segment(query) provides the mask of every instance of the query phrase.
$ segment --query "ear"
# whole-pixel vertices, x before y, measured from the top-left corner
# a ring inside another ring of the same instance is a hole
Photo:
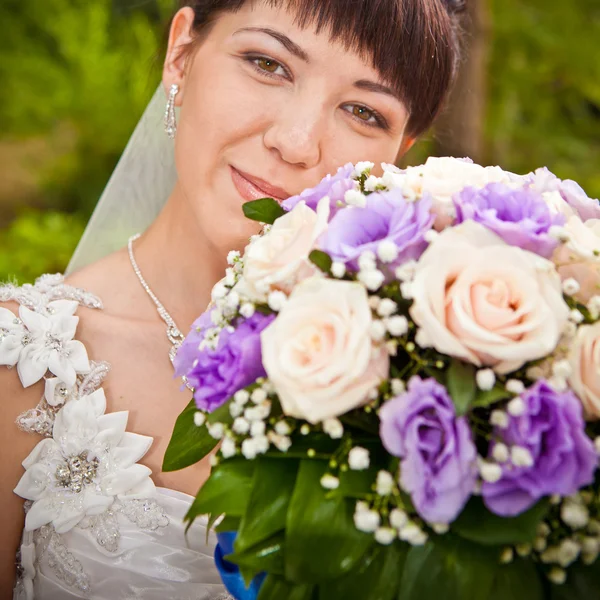
[[[186,46],[194,40],[192,33],[194,18],[194,10],[189,6],[183,8],[177,12],[172,21],[169,33],[168,46],[164,63],[162,81],[167,95],[170,88],[174,83],[180,86],[180,92],[176,97],[176,105],[180,106],[185,86],[187,58],[187,53],[183,51]]]

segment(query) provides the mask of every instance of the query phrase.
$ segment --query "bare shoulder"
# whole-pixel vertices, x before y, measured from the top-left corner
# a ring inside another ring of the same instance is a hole
[[[37,406],[43,394],[43,384],[39,383],[24,389],[15,368],[0,366],[0,403],[1,407],[0,428],[0,529],[3,533],[4,542],[0,546],[0,590],[12,590],[15,573],[16,552],[19,546],[24,520],[23,500],[13,492],[24,471],[21,463],[29,454],[35,445],[41,440],[40,436],[22,431],[16,424],[17,418],[24,412]],[[7,308],[18,315],[18,306],[16,302],[0,303],[0,307]]]
[[[121,299],[123,295],[127,295],[132,287],[131,278],[131,269],[125,248],[120,250],[82,268],[66,277],[65,283],[71,286],[88,291],[99,297],[106,312],[110,314],[115,311],[114,302],[116,298]]]

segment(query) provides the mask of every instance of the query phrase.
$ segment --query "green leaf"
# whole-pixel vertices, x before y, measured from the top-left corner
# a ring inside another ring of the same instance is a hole
[[[277,201],[271,198],[263,198],[260,199],[244,203],[243,208],[244,215],[249,219],[263,223],[269,224],[273,224],[277,218],[283,216],[286,212]]]
[[[397,600],[421,600],[439,598],[446,600],[488,600],[498,564],[498,553],[453,536],[448,535],[430,540],[426,545],[412,547],[407,556],[402,577],[401,589]]]
[[[215,527],[215,531],[219,533],[226,532],[238,531],[240,526],[241,521],[240,517],[225,516],[221,522]]]
[[[332,260],[330,256],[326,253],[322,251],[318,250],[313,250],[309,255],[309,260],[314,264],[322,271],[327,274],[331,273]]]
[[[316,460],[302,460],[287,517],[286,530],[285,573],[287,580],[302,583],[315,583],[337,578],[351,571],[374,543],[372,535],[359,532],[353,524],[354,501],[341,497],[330,497],[320,485],[320,479],[327,469],[327,462]]]
[[[513,397],[513,394],[509,392],[502,386],[496,386],[489,391],[478,390],[472,405],[473,408],[485,408],[503,400],[505,400]]]
[[[262,457],[258,459],[253,477],[252,487],[246,510],[241,522],[235,544],[235,552],[242,552],[262,541],[285,528],[287,513],[297,477],[298,465],[297,460],[281,460]]]
[[[205,425],[199,427],[194,424],[194,415],[197,411],[193,398],[176,420],[173,433],[164,457],[162,470],[168,472],[182,469],[198,462],[208,455],[219,442],[210,436]]]
[[[260,542],[254,546],[243,551],[237,551],[225,557],[229,561],[237,564],[244,573],[245,578],[249,581],[260,572],[265,571],[272,574],[283,575],[284,571],[284,554],[285,536],[283,532],[278,533]]]
[[[361,562],[352,572],[338,579],[320,584],[319,589],[319,600],[345,600],[351,598],[355,598],[363,600],[391,600],[397,597],[400,584],[402,568],[410,547],[406,544],[396,542],[389,546],[376,546]]]
[[[258,596],[258,600],[312,600],[315,596],[315,587],[312,585],[297,585],[290,583],[279,577],[269,575],[265,580],[261,588]]]
[[[220,514],[226,514],[233,517],[239,517],[243,516],[250,494],[252,479],[255,463],[244,459],[230,459],[222,462],[213,469],[209,478],[198,493],[184,520],[190,522],[200,515],[213,513]]]
[[[598,598],[600,587],[600,570],[598,562],[588,566],[579,563],[575,564],[569,567],[567,571],[567,579],[566,583],[562,585],[548,584],[550,592],[549,596],[550,600],[589,600]]]
[[[545,598],[542,580],[540,574],[533,561],[517,558],[509,564],[502,564],[498,565],[490,596],[488,600],[544,600]],[[574,600],[575,596],[570,599]]]
[[[473,365],[466,364],[454,359],[451,363],[446,373],[447,388],[455,406],[457,416],[462,416],[467,412],[475,398],[476,389],[475,369]]]
[[[359,410],[357,411],[352,411],[341,416],[340,420],[345,427],[349,427],[370,434],[379,436],[379,420],[375,412],[367,413],[363,410]]]
[[[232,424],[234,419],[230,411],[230,405],[233,399],[229,399],[229,400],[207,415],[207,423],[211,424],[216,423],[223,423],[228,425]]]
[[[485,506],[480,497],[473,496],[457,519],[453,522],[451,527],[453,531],[462,537],[471,541],[486,545],[508,545],[531,542],[536,537],[537,527],[549,510],[549,501],[544,499],[527,511],[515,517],[509,518],[501,517],[490,512]]]

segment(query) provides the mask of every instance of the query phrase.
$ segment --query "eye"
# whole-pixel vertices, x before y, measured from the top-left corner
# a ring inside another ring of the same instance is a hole
[[[245,58],[261,75],[265,75],[269,77],[288,77],[288,73],[286,69],[282,64],[275,60],[266,56],[254,55],[247,55]]]
[[[388,129],[388,125],[386,120],[381,114],[374,110],[362,105],[352,104],[344,105],[342,108],[351,114],[354,118],[371,127],[378,127],[384,129]]]

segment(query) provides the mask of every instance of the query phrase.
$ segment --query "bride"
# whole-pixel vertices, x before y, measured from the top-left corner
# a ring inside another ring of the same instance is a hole
[[[186,535],[181,521],[210,467],[205,462],[175,473],[161,473],[161,463],[176,418],[191,397],[174,377],[170,358],[193,321],[208,305],[212,286],[223,274],[229,249],[241,249],[256,230],[242,215],[242,202],[267,196],[281,200],[300,192],[349,161],[394,162],[433,121],[448,91],[458,58],[454,16],[458,3],[440,0],[192,0],[172,20],[163,74],[165,142],[157,141],[156,96],[138,128],[93,217],[66,277],[46,274],[33,286],[0,286],[0,366],[0,385],[3,417],[0,422],[0,529],[4,537],[0,553],[0,596],[20,598],[65,599],[71,598],[208,600],[227,597],[212,563],[213,538],[206,545],[205,524],[197,523]],[[99,97],[97,110],[106,110]]]

